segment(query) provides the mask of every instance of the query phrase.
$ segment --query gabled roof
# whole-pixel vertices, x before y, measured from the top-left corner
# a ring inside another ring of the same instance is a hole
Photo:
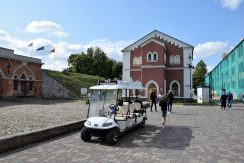
[[[133,50],[150,39],[153,38],[159,37],[160,39],[164,39],[163,40],[172,44],[175,44],[175,46],[183,47],[194,48],[193,46],[186,43],[175,38],[161,32],[156,30],[153,31],[147,35],[138,40],[130,45],[121,51],[124,52]]]

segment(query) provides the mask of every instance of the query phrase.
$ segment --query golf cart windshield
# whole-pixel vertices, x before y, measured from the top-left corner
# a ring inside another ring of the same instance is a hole
[[[117,99],[117,90],[93,90],[90,97],[90,105],[88,117],[111,117],[115,110],[114,110],[116,106],[115,106]]]

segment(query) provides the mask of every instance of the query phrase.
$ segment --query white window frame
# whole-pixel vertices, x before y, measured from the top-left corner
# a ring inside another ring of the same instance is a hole
[[[147,62],[158,62],[158,55],[156,51],[152,52],[148,52],[147,55]],[[149,60],[149,55],[151,55],[151,60]],[[156,60],[154,60],[154,55],[156,55]]]

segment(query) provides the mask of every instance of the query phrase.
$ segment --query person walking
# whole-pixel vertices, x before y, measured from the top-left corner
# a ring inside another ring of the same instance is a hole
[[[151,112],[153,112],[152,109],[154,103],[155,106],[155,112],[157,112],[156,102],[157,96],[155,90],[152,90],[151,95],[150,93],[151,103]]]
[[[162,96],[162,100],[159,102],[159,106],[161,106],[161,113],[162,125],[164,126],[166,122],[167,110],[167,104],[166,97],[164,96]]]
[[[226,106],[226,104],[227,96],[225,92],[222,93],[224,94],[222,94],[220,99],[221,105],[221,109],[224,110],[225,110]]]
[[[233,94],[229,91],[227,95],[227,105],[229,109],[230,110],[231,110],[233,98]]]
[[[171,91],[170,89],[167,95],[167,101],[168,109],[168,113],[172,112],[172,108],[174,96],[172,92]]]

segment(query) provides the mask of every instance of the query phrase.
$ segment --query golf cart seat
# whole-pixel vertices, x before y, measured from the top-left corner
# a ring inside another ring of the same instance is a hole
[[[130,111],[128,115],[129,118],[133,118],[135,116],[134,112],[136,108],[133,102],[131,105],[130,103],[130,108],[129,109]]]
[[[129,102],[123,102],[123,106],[118,106],[118,108],[119,108],[115,117],[116,120],[126,120],[127,116],[128,109],[129,105]]]
[[[140,116],[141,110],[141,103],[139,102],[135,102],[133,103],[135,106],[135,111],[134,111],[136,116]]]

